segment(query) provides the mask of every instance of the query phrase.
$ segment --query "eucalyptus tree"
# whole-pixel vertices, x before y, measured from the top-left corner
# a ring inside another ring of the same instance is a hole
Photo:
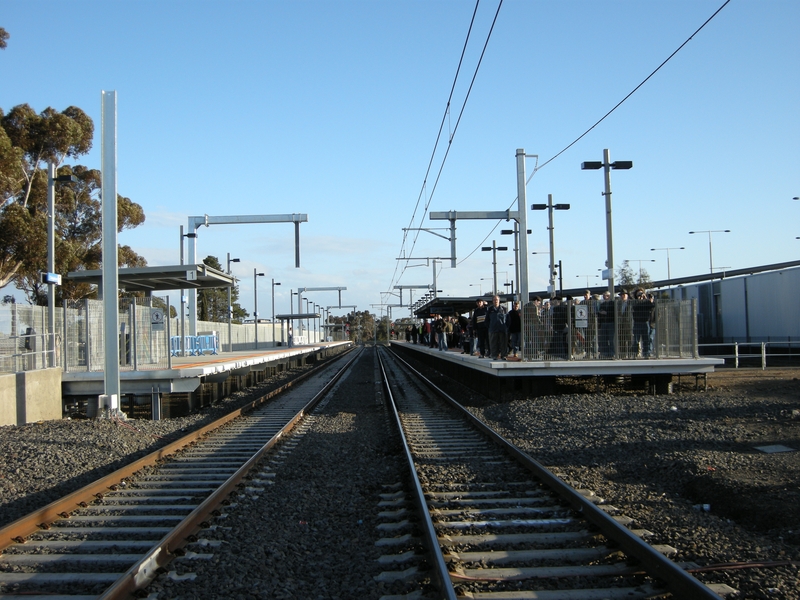
[[[56,165],[58,175],[75,175],[76,183],[57,183],[55,201],[55,251],[56,271],[62,273],[78,270],[100,268],[102,255],[100,204],[101,175],[99,171],[79,165],[61,165],[68,159],[75,159],[90,152],[95,127],[90,117],[79,108],[72,106],[60,112],[49,107],[38,114],[26,103],[13,108],[5,115],[0,108],[0,288],[13,283],[27,294],[29,301],[39,304],[46,303],[47,287],[39,283],[39,273],[46,270],[47,252],[47,165],[50,161]],[[141,206],[118,194],[118,231],[138,226],[146,220]],[[65,298],[94,297],[97,291],[85,284],[66,282],[56,291]],[[145,266],[147,261],[128,246],[119,246],[118,266]]]
[[[227,288],[214,288],[210,289],[203,289],[198,291],[198,320],[220,323],[227,323],[228,315],[228,293]],[[234,285],[231,289],[232,322],[241,324],[248,314],[246,310],[238,304],[239,292],[238,286]],[[223,272],[223,268],[217,257],[209,255],[203,260],[203,264]]]

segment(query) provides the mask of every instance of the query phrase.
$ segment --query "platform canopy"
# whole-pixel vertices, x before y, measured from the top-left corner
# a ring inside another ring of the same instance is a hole
[[[235,277],[203,264],[179,265],[129,268],[120,268],[118,272],[119,288],[129,292],[135,292],[139,291],[148,292],[185,289],[201,289],[234,287],[235,283]],[[76,282],[102,285],[102,270],[87,270],[68,273],[65,278]]]
[[[319,313],[297,313],[295,314],[283,314],[275,315],[275,319],[280,320],[297,320],[314,319],[322,317]]]
[[[489,304],[492,302],[492,296],[486,295],[484,296],[458,297],[439,297],[428,301],[422,304],[414,310],[414,316],[418,318],[431,318],[431,316],[440,314],[446,316],[466,315],[476,307],[476,301],[479,297]],[[501,302],[509,302],[513,300],[513,296],[509,294],[500,294]]]

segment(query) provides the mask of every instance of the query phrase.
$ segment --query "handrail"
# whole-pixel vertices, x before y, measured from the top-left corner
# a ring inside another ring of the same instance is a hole
[[[762,370],[766,370],[767,366],[767,357],[774,358],[800,356],[791,352],[784,353],[768,352],[768,347],[776,347],[785,346],[790,350],[793,348],[800,348],[800,341],[796,342],[788,341],[770,341],[748,342],[730,341],[732,342],[721,342],[698,344],[700,348],[728,347],[733,346],[733,353],[703,353],[703,356],[726,359],[733,359],[734,363],[734,368],[739,368],[741,358],[755,358],[759,356]],[[744,347],[754,347],[759,349],[759,353],[746,353],[743,355],[739,350]]]

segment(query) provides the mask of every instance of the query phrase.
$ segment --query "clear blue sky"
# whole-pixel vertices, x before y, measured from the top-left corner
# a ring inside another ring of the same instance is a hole
[[[449,241],[422,231],[413,247],[403,244],[403,228],[441,228],[446,222],[430,221],[424,210],[506,210],[516,199],[515,149],[523,148],[544,163],[566,147],[636,87],[722,5],[724,0],[626,1],[504,1],[438,181],[447,141],[456,124],[498,5],[494,0],[480,3],[440,145],[423,185],[475,5],[470,1],[79,1],[3,0],[0,23],[12,36],[0,57],[0,108],[29,103],[36,111],[78,105],[94,119],[97,133],[94,150],[78,162],[100,168],[100,90],[116,90],[118,97],[118,192],[144,206],[146,223],[119,236],[154,265],[179,263],[179,227],[189,216],[306,213],[310,222],[301,225],[301,269],[294,268],[293,225],[213,226],[199,229],[198,256],[241,257],[232,270],[241,280],[241,304],[253,310],[253,268],[267,275],[259,281],[260,314],[268,317],[270,277],[283,284],[276,289],[277,312],[288,312],[290,288],[343,286],[342,303],[377,312],[400,299],[380,294],[395,285],[426,285],[432,282],[432,266],[402,268],[395,258],[449,256]],[[581,161],[600,160],[606,147],[614,160],[633,160],[634,169],[612,174],[615,263],[640,260],[653,279],[667,278],[666,252],[650,248],[686,247],[669,253],[673,278],[709,272],[708,234],[688,235],[689,230],[732,230],[713,237],[713,266],[733,269],[800,259],[800,163],[800,3],[795,0],[732,0],[695,38],[605,121],[533,176],[527,188],[528,204],[546,202],[548,194],[573,208],[555,215],[556,258],[563,262],[564,287],[604,284],[596,277],[606,254],[602,172],[580,171]],[[480,246],[512,245],[510,236],[499,236],[508,223],[459,221],[457,235],[458,267],[442,266],[436,282],[446,296],[472,295],[491,288],[491,255]],[[528,212],[531,252],[548,252],[546,212]],[[548,255],[536,254],[530,260],[531,291],[545,288],[548,279]],[[512,252],[500,253],[499,280],[513,279]],[[309,298],[322,307],[338,303],[336,292],[315,292]]]

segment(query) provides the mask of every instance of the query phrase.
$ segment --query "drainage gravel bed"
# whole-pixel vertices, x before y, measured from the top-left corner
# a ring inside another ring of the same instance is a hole
[[[800,600],[800,386],[798,369],[712,373],[707,392],[684,386],[674,395],[652,396],[624,390],[575,388],[564,394],[492,402],[441,376],[435,379],[457,399],[575,487],[590,489],[633,519],[635,526],[653,532],[650,543],[675,546],[678,560],[713,569],[698,576],[707,582],[726,583],[740,592],[734,598]],[[177,563],[169,569],[194,572],[195,580],[177,582],[163,574],[148,588],[153,598],[372,598],[409,591],[400,584],[378,584],[374,578],[383,569],[376,559],[385,552],[376,546],[380,493],[404,479],[397,443],[389,428],[385,409],[376,396],[373,351],[369,348],[314,418],[297,444],[276,467],[275,483],[257,497],[241,496],[207,536],[223,541],[210,560]],[[7,523],[127,461],[212,418],[203,413],[180,419],[133,421],[121,426],[105,421],[54,421],[0,429],[0,524]],[[229,410],[242,399],[231,398],[206,412]],[[767,453],[756,448],[778,446],[796,450]],[[721,570],[722,563],[741,563],[738,569]]]
[[[255,386],[240,391],[193,414],[158,421],[133,419],[119,422],[102,419],[68,419],[36,422],[20,426],[0,426],[0,526],[5,525],[74,491],[178,439],[193,430],[198,429],[277,388],[310,367],[299,367],[291,370],[281,372]]]
[[[693,384],[672,395],[653,396],[619,390],[594,389],[590,392],[517,399],[509,402],[492,402],[450,385],[450,391],[481,418],[576,488],[591,490],[634,520],[633,526],[655,533],[647,540],[653,544],[668,544],[678,549],[675,561],[712,569],[699,577],[707,583],[725,583],[740,591],[734,598],[800,600],[800,370],[725,372],[710,374],[708,391],[695,391]],[[722,570],[722,563],[743,563],[735,569]]]

